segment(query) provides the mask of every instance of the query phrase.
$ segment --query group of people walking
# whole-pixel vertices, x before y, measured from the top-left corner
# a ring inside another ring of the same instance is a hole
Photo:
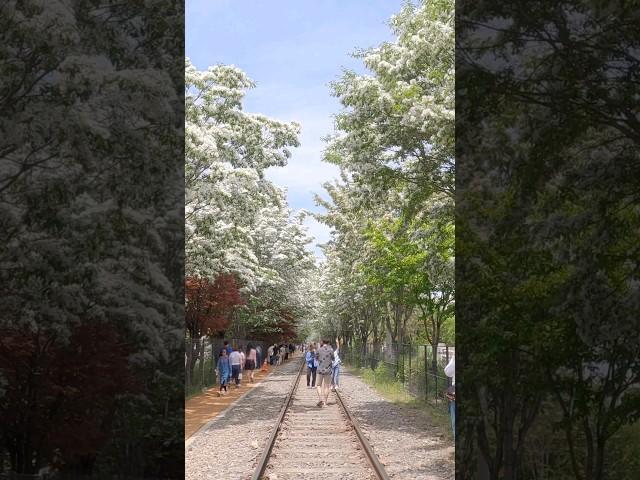
[[[268,355],[269,364],[273,366],[281,365],[283,361],[288,360],[289,355],[295,351],[295,346],[292,344],[287,345],[285,344],[274,344],[269,347],[267,355]]]
[[[327,405],[329,393],[339,388],[339,377],[341,361],[338,346],[334,350],[326,339],[321,341],[319,346],[314,343],[307,345],[279,344],[269,345],[266,354],[266,361],[273,366],[278,366],[297,350],[306,352],[305,357],[307,369],[307,388],[317,388],[319,399],[317,406],[322,407]],[[217,359],[216,370],[220,384],[219,395],[227,395],[230,383],[235,383],[235,388],[240,388],[244,371],[248,376],[249,382],[253,383],[255,369],[259,367],[262,357],[262,351],[259,345],[254,347],[250,342],[246,347],[231,345],[226,339]]]
[[[334,391],[339,388],[339,375],[341,362],[338,345],[334,350],[326,339],[322,341],[319,347],[314,342],[306,348],[307,384],[307,388],[317,388],[319,398],[318,407],[322,407],[327,405],[328,397],[330,391]]]
[[[297,350],[305,353],[307,388],[317,388],[319,400],[317,406],[322,407],[327,405],[329,393],[339,388],[339,378],[341,362],[338,345],[334,350],[328,340],[322,340],[319,346],[315,343],[295,345],[291,344],[270,345],[267,350],[265,359],[271,366],[278,366]],[[229,384],[233,381],[238,389],[241,384],[243,371],[248,373],[249,382],[254,383],[254,372],[261,364],[263,352],[259,345],[254,347],[250,342],[245,348],[231,345],[225,340],[217,361],[216,369],[220,384],[219,395],[227,395]],[[455,358],[453,356],[444,370],[445,375],[452,379],[451,385],[447,390],[446,395],[449,402],[449,408],[452,429],[455,435],[456,404],[455,399]]]
[[[219,395],[227,395],[229,387],[231,383],[235,383],[235,388],[240,388],[243,377],[243,371],[248,376],[249,382],[254,383],[254,371],[261,366],[263,359],[263,352],[260,345],[255,346],[250,343],[246,344],[246,348],[242,346],[230,345],[229,341],[225,340],[218,357],[215,369],[220,383]],[[292,344],[275,344],[268,347],[264,361],[273,366],[280,366],[298,347]]]
[[[254,379],[254,372],[260,362],[262,352],[260,346],[255,347],[250,343],[244,348],[230,345],[225,339],[223,348],[220,351],[216,366],[216,369],[220,384],[219,395],[226,395],[228,391],[229,382],[234,381],[236,388],[240,387],[243,371],[246,371],[250,382],[253,383]]]

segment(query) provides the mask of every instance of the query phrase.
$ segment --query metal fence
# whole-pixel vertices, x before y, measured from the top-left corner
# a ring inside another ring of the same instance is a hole
[[[443,345],[438,346],[435,356],[431,345],[396,344],[370,344],[346,346],[341,346],[341,356],[345,364],[360,368],[368,368],[372,370],[374,381],[387,382],[397,382],[408,395],[447,408],[448,403],[444,395],[452,379],[444,375],[444,368],[455,353],[455,348]]]
[[[224,345],[224,340],[215,338],[205,337],[198,339],[185,339],[185,368],[186,372],[185,377],[185,395],[187,398],[200,393],[205,389],[214,386],[217,381],[215,370],[218,355]],[[230,345],[240,348],[246,352],[246,346],[250,343],[256,348],[258,356],[257,361],[257,369],[261,365],[265,358],[269,344],[263,341],[243,339],[228,339]],[[187,351],[191,348],[194,353],[193,365],[191,369],[189,365]]]

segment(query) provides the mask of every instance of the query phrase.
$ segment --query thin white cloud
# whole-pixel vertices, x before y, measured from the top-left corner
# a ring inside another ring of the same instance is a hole
[[[311,217],[307,217],[304,222],[307,227],[310,234],[314,237],[314,242],[308,246],[318,260],[322,260],[325,258],[318,244],[323,244],[329,241],[331,237],[330,232],[330,228]]]
[[[268,169],[266,173],[267,178],[277,184],[286,188],[290,192],[299,194],[308,193],[319,193],[323,190],[322,184],[335,178],[339,178],[339,170],[337,166],[323,162],[317,158],[315,153],[313,151],[306,153],[296,154],[289,162],[287,166]]]
[[[308,208],[313,205],[313,194],[323,194],[322,184],[339,177],[340,172],[337,166],[322,161],[323,150],[326,146],[322,138],[333,131],[333,120],[331,116],[331,107],[325,107],[317,109],[298,110],[294,112],[269,112],[273,116],[281,120],[300,122],[302,129],[300,137],[301,146],[292,150],[292,157],[285,167],[269,168],[266,173],[267,177],[276,184],[287,188],[290,200],[294,197],[298,201],[302,200],[305,205],[299,205],[295,202],[290,202],[294,208]]]

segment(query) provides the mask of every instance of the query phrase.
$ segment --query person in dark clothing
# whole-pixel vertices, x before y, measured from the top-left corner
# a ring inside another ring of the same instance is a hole
[[[272,367],[274,364],[275,353],[275,349],[274,345],[271,345],[268,347],[267,354],[269,362],[269,363]]]
[[[256,369],[260,369],[260,368],[262,365],[262,347],[261,345],[257,345],[256,348],[256,357],[257,355]]]

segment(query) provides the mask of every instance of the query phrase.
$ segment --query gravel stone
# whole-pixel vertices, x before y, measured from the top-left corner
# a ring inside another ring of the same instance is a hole
[[[454,480],[455,476],[454,444],[425,419],[408,415],[382,397],[363,381],[347,372],[340,374],[340,393],[344,401],[391,478],[401,480]]]
[[[302,380],[298,386],[291,405],[285,417],[269,459],[266,472],[271,477],[275,475],[282,480],[376,480],[377,478],[366,457],[352,428],[333,394],[330,394],[327,405],[323,407],[317,406],[318,396],[315,389],[309,389]]]
[[[217,416],[209,427],[195,434],[185,452],[185,480],[201,480],[216,479],[239,480],[250,479],[256,465],[258,456],[262,453],[293,380],[300,367],[300,361],[297,359],[285,364],[228,409],[223,416]]]
[[[185,480],[203,480],[224,478],[228,480],[241,480],[250,479],[256,465],[258,456],[262,453],[290,387],[300,366],[300,361],[291,361],[254,388],[221,416],[217,417],[209,426],[192,437],[185,453],[186,469]],[[425,419],[409,415],[383,398],[364,382],[345,371],[341,376],[341,395],[391,478],[399,480],[451,480],[455,479],[454,466],[454,445]],[[291,451],[275,449],[275,454],[296,455],[303,468],[308,460],[298,448]],[[307,421],[321,431],[323,425],[321,417],[306,413]],[[273,480],[285,480],[288,476],[267,470],[265,478]],[[294,434],[289,429],[289,420],[284,426],[280,441]],[[345,470],[340,478],[346,480],[357,479]],[[314,467],[311,472],[307,471],[305,478],[316,480]],[[315,460],[324,452],[317,451],[314,455]],[[318,479],[328,477],[318,472]],[[333,455],[328,455],[329,464]],[[336,451],[341,452],[339,444]]]

